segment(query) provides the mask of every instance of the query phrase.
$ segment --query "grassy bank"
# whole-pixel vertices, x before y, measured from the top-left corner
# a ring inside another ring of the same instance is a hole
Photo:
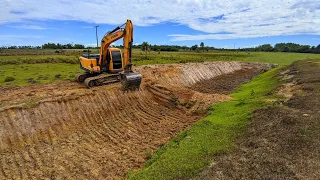
[[[250,120],[250,115],[254,110],[268,105],[265,99],[270,97],[271,91],[277,87],[279,83],[276,77],[279,68],[275,68],[261,75],[250,82],[241,86],[236,92],[231,95],[234,99],[234,100],[213,105],[209,115],[196,123],[188,130],[183,132],[164,146],[158,150],[146,164],[144,168],[136,172],[129,172],[130,179],[169,179],[191,177],[201,170],[204,167],[209,164],[212,156],[219,153],[228,151],[234,144],[235,137],[242,133],[245,127]]]

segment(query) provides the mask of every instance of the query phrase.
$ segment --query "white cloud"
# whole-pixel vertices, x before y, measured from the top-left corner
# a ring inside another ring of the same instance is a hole
[[[99,24],[122,24],[127,18],[132,20],[134,25],[145,26],[166,22],[173,22],[178,24],[185,25],[195,30],[202,32],[197,35],[179,34],[170,35],[173,41],[219,39],[252,38],[256,37],[273,36],[305,34],[309,34],[320,35],[320,0],[261,0],[257,1],[247,0],[151,0],[147,1],[143,0],[110,0],[107,2],[103,0],[80,0],[76,1],[70,0],[61,0],[57,1],[47,0],[18,0],[10,1],[6,0],[0,4],[0,23],[17,22],[23,22],[27,20],[76,20]]]
[[[30,25],[17,25],[15,26],[8,26],[11,27],[19,29],[23,29],[38,30],[45,30],[50,28],[40,27],[42,26]]]

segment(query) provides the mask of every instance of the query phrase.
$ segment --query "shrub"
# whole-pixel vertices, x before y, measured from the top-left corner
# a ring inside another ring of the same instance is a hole
[[[9,76],[5,78],[4,82],[10,82],[16,80],[14,79],[16,78]]]
[[[32,78],[28,78],[30,79],[27,79],[27,82],[31,84],[34,84],[39,83],[37,81]]]
[[[61,78],[61,74],[56,74],[55,77],[56,79],[60,79]]]

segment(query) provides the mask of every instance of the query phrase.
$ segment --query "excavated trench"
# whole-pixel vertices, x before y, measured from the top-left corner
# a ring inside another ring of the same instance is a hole
[[[153,65],[137,67],[136,70],[142,73],[143,81],[141,89],[134,92],[121,92],[118,85],[104,86],[87,89],[82,85],[72,82],[63,82],[12,89],[1,89],[0,120],[0,179],[39,179],[43,178],[60,179],[123,179],[129,170],[141,168],[149,157],[151,153],[174,137],[181,131],[186,129],[206,113],[209,105],[231,99],[228,95],[234,88],[249,80],[258,74],[272,68],[267,64],[231,62],[213,62],[206,63],[175,65]]]

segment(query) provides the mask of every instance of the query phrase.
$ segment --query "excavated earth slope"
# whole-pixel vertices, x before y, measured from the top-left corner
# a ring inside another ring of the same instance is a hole
[[[206,113],[208,105],[231,99],[226,94],[242,83],[248,81],[256,75],[271,68],[268,64],[229,62],[213,62],[211,63],[204,63],[176,65],[158,65],[140,66],[135,69],[143,74],[143,82],[140,90],[133,92],[123,92],[119,90],[120,85],[116,84],[89,89],[78,83],[66,81],[62,82],[18,88],[2,88],[0,98],[0,179],[40,179],[44,178],[59,179],[123,179],[129,170],[141,168],[149,157],[152,152],[167,142],[181,131],[184,130]]]
[[[309,61],[297,61],[292,64],[277,76],[282,79],[283,84],[274,92],[287,98],[281,101],[275,102],[273,106],[265,107],[254,111],[251,122],[246,129],[242,137],[239,137],[233,150],[227,153],[219,154],[213,157],[211,166],[206,168],[195,178],[200,180],[207,179],[213,180],[218,179],[261,179],[312,180],[319,179],[320,175],[320,82],[320,63]]]

